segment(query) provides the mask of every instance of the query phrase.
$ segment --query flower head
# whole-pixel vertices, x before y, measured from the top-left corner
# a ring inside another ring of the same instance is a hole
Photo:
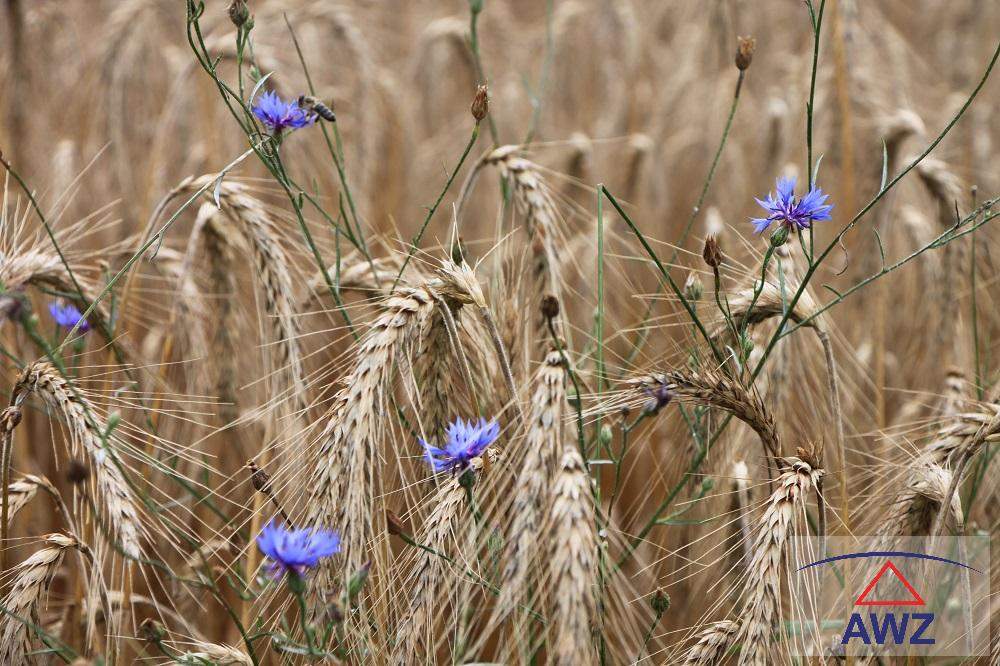
[[[776,195],[769,192],[766,201],[755,199],[769,214],[764,218],[752,218],[751,222],[755,225],[755,233],[759,234],[768,228],[774,221],[792,230],[805,229],[812,226],[812,222],[828,220],[833,206],[825,203],[828,197],[820,188],[814,187],[800,199],[795,196],[794,191],[796,178],[779,178],[776,183]]]
[[[499,436],[499,426],[495,420],[487,421],[481,418],[477,423],[464,421],[459,417],[447,428],[447,441],[442,449],[420,439],[420,443],[425,449],[427,459],[435,472],[448,471],[463,471],[468,468],[473,459],[480,456]]]
[[[646,388],[645,392],[649,398],[644,405],[643,410],[648,414],[652,415],[657,413],[665,407],[671,402],[673,395],[665,385],[659,383],[655,389]]]
[[[332,555],[340,551],[340,538],[337,532],[318,529],[288,529],[273,522],[265,526],[257,538],[258,549],[271,561],[270,571],[276,578],[287,572],[298,575],[316,566],[319,560]]]
[[[72,328],[79,323],[79,330],[84,333],[90,330],[90,325],[79,310],[73,305],[69,303],[64,304],[54,301],[49,304],[49,310],[53,318],[59,326],[66,328]]]
[[[252,109],[255,116],[268,127],[272,134],[278,134],[288,128],[296,129],[312,124],[315,120],[315,115],[308,112],[295,101],[284,102],[274,91],[266,91],[259,96],[257,104]]]

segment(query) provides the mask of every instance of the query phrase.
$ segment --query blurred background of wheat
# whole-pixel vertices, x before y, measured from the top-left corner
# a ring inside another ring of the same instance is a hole
[[[208,193],[178,216],[153,259],[145,256],[102,304],[114,344],[98,327],[61,351],[78,393],[57,394],[50,366],[19,382],[22,367],[61,343],[46,306],[76,291],[23,192],[6,172],[0,233],[2,386],[11,398],[34,392],[13,435],[12,480],[26,495],[22,509],[11,486],[3,594],[30,594],[17,586],[32,553],[80,552],[51,563],[52,590],[37,607],[37,624],[82,658],[161,659],[202,652],[210,663],[250,663],[236,620],[249,632],[296,632],[296,611],[279,591],[246,593],[261,558],[251,541],[275,508],[244,467],[251,458],[270,475],[274,497],[294,517],[321,521],[371,544],[373,553],[344,552],[337,581],[373,559],[367,605],[380,630],[348,629],[349,661],[520,661],[526,656],[493,617],[496,599],[465,579],[463,569],[383,535],[388,508],[418,537],[432,535],[458,560],[489,550],[490,530],[503,535],[526,455],[548,437],[575,442],[577,397],[556,396],[562,436],[531,431],[546,367],[562,382],[563,371],[538,310],[541,293],[560,289],[560,332],[579,377],[589,443],[609,425],[614,456],[639,409],[621,380],[673,368],[693,372],[697,333],[622,218],[603,200],[604,301],[598,315],[598,182],[619,200],[680,284],[693,275],[705,286],[697,308],[714,331],[723,324],[712,297],[713,275],[701,257],[706,219],[722,223],[723,286],[733,300],[751,284],[768,243],[749,233],[755,202],[782,173],[806,179],[806,123],[813,44],[807,9],[794,0],[487,0],[477,23],[482,65],[490,90],[489,120],[428,226],[404,281],[418,292],[460,237],[508,354],[518,401],[508,408],[509,382],[465,275],[444,275],[440,294],[406,294],[407,304],[380,302],[473,131],[469,107],[481,78],[469,41],[469,4],[460,0],[332,3],[321,0],[253,0],[253,62],[286,99],[309,89],[288,26],[293,26],[318,96],[335,108],[351,202],[316,126],[291,134],[280,156],[301,187],[321,202],[331,221],[306,204],[306,223],[341,286],[345,311],[331,298],[284,193],[252,155],[215,188],[211,177],[247,149],[247,142],[187,43],[184,2],[4,0],[0,151],[32,189],[84,291],[92,299],[158,225],[204,184]],[[995,306],[994,224],[875,281],[817,319],[779,343],[757,383],[785,457],[823,443],[830,533],[877,533],[941,431],[993,415],[1000,313]],[[744,602],[742,554],[768,494],[769,465],[750,425],[720,426],[726,409],[696,396],[683,419],[673,404],[635,428],[620,465],[591,464],[608,522],[592,538],[610,559],[630,557],[591,618],[607,663],[680,663],[707,623],[731,619]],[[978,0],[827,1],[815,92],[814,141],[820,183],[836,205],[833,222],[816,225],[823,245],[879,190],[885,144],[890,177],[944,128],[977,84],[996,46],[1000,4]],[[1000,86],[992,79],[947,138],[849,233],[810,286],[805,316],[881,267],[876,227],[889,264],[925,245],[1000,189],[995,153]],[[381,316],[396,316],[369,345],[387,349],[395,378],[371,387],[369,420],[343,423],[342,443],[370,429],[368,517],[324,514],[310,472],[322,458],[341,380],[374,381],[355,366],[364,353],[344,323],[344,311],[361,333]],[[477,487],[486,528],[451,507],[447,481],[435,490],[414,434],[434,438],[454,416],[491,412],[500,418],[505,444]],[[988,452],[974,460],[962,493],[966,532],[996,535],[996,471]],[[121,442],[125,481],[134,497],[141,563],[123,556],[129,513],[117,513],[100,468],[101,428]],[[224,0],[209,0],[200,24],[222,79],[235,80],[234,28]],[[485,157],[492,146],[523,143],[530,173],[552,195],[547,208],[502,206],[508,187],[518,196],[517,158]],[[733,55],[740,35],[757,38],[730,131],[701,210],[692,216],[725,128],[738,80]],[[531,597],[559,622],[566,581],[554,570]],[[824,339],[837,368],[847,461],[839,460]],[[360,219],[374,266],[331,229]],[[460,355],[434,298],[446,298],[461,315]],[[571,486],[574,466],[558,453],[544,489]],[[527,216],[551,213],[542,260]],[[797,242],[780,259],[790,282],[805,271]],[[423,618],[401,656],[394,645],[410,615]],[[690,417],[709,435],[726,428],[708,451],[691,437]],[[87,400],[97,425],[73,424],[74,409]],[[558,634],[539,654],[566,664]],[[755,336],[758,354],[776,322],[761,321]],[[477,176],[454,226],[460,186]],[[673,600],[666,613],[649,605],[659,589]],[[279,661],[264,637],[252,658]],[[71,530],[84,548],[43,537]]]

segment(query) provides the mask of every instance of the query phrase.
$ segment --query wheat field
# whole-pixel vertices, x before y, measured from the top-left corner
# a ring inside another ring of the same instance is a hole
[[[1000,309],[995,307],[998,197],[1000,2],[972,0],[0,0],[0,368],[0,664],[78,664],[1000,664],[1000,607],[987,592],[1000,564],[982,572],[986,594],[975,604],[968,584],[943,611],[982,639],[965,657],[848,655],[817,617],[821,600],[797,584],[803,544],[865,543],[893,552],[907,537],[999,539]]]

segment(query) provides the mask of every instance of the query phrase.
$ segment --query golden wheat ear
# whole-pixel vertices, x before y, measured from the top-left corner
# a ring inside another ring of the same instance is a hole
[[[432,658],[438,642],[431,638],[434,634],[435,618],[442,614],[451,590],[455,584],[447,575],[464,577],[463,564],[460,558],[452,558],[451,554],[455,552],[454,542],[471,527],[473,509],[467,503],[467,490],[463,482],[463,475],[454,475],[443,482],[430,498],[432,508],[421,532],[419,543],[429,548],[419,551],[405,578],[409,590],[409,611],[403,615],[396,630],[392,662],[400,666],[417,663]],[[488,449],[481,458],[471,460],[469,473],[481,475],[501,458],[498,449]],[[457,565],[449,567],[451,561]]]
[[[818,484],[824,475],[823,471],[798,458],[784,459],[788,469],[782,473],[768,502],[757,529],[747,571],[744,600],[739,616],[739,632],[733,635],[733,640],[741,643],[739,661],[740,665],[763,666],[771,663],[771,639],[780,611],[781,594],[780,581],[784,551],[798,514],[804,512],[806,498],[809,493],[817,490]]]
[[[544,542],[542,532],[546,493],[556,471],[557,458],[563,443],[563,421],[566,405],[566,373],[560,352],[554,351],[547,355],[536,376],[535,387],[530,406],[528,429],[524,442],[524,457],[511,509],[511,518],[508,540],[508,558],[505,566],[501,594],[494,611],[494,622],[500,622],[520,604],[532,596],[530,586],[533,577],[532,564],[542,551],[540,547]]]
[[[85,396],[49,362],[38,361],[24,369],[15,389],[15,393],[34,393],[61,414],[70,430],[73,442],[91,462],[102,509],[108,519],[114,536],[126,556],[134,560],[141,556],[143,528],[137,503],[124,472],[124,462],[116,448],[117,440],[100,414]]]
[[[689,666],[711,666],[720,662],[725,655],[739,626],[735,621],[721,621],[714,624],[700,633],[695,644],[689,650],[685,656],[683,663]]]
[[[44,597],[68,549],[78,548],[82,545],[73,537],[62,534],[49,534],[45,539],[45,547],[35,553],[11,571],[15,581],[3,603],[5,612],[0,624],[0,662],[14,666],[28,666],[31,649],[31,624],[39,625],[39,611]]]
[[[227,644],[211,643],[200,641],[195,641],[189,645],[183,645],[188,649],[183,652],[178,652],[178,660],[182,663],[208,663],[220,666],[254,666],[254,661],[244,652]],[[180,647],[179,643],[176,647]]]
[[[758,434],[766,455],[775,458],[781,455],[781,448],[774,419],[761,398],[753,389],[749,390],[727,374],[713,370],[693,371],[671,370],[632,378],[629,383],[634,389],[630,404],[639,405],[648,400],[650,394],[662,390],[672,397],[679,399],[717,407],[731,414],[745,423]]]
[[[426,287],[402,287],[379,303],[379,313],[354,351],[355,362],[326,414],[308,483],[310,489],[305,499],[306,523],[312,525],[334,525],[343,531],[343,558],[349,571],[356,571],[368,558],[368,549],[374,536],[384,532],[383,512],[376,509],[375,499],[379,492],[374,467],[382,458],[384,405],[392,385],[395,361],[424,339],[437,303],[433,289]]]
[[[554,476],[550,492],[551,502],[547,528],[552,530],[549,555],[552,624],[549,629],[553,653],[553,662],[565,666],[597,663],[597,652],[594,642],[592,628],[599,622],[597,590],[598,580],[598,544],[596,530],[596,508],[594,504],[592,481],[577,445],[573,442],[564,446],[559,468]]]

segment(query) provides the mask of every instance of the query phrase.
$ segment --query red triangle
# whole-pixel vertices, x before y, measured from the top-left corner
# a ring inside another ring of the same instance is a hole
[[[891,561],[887,561],[884,565],[869,583],[855,602],[854,606],[922,606],[926,604],[919,594]],[[912,596],[912,599],[894,600],[867,600],[866,597],[874,588],[880,579],[890,569],[897,578]]]

